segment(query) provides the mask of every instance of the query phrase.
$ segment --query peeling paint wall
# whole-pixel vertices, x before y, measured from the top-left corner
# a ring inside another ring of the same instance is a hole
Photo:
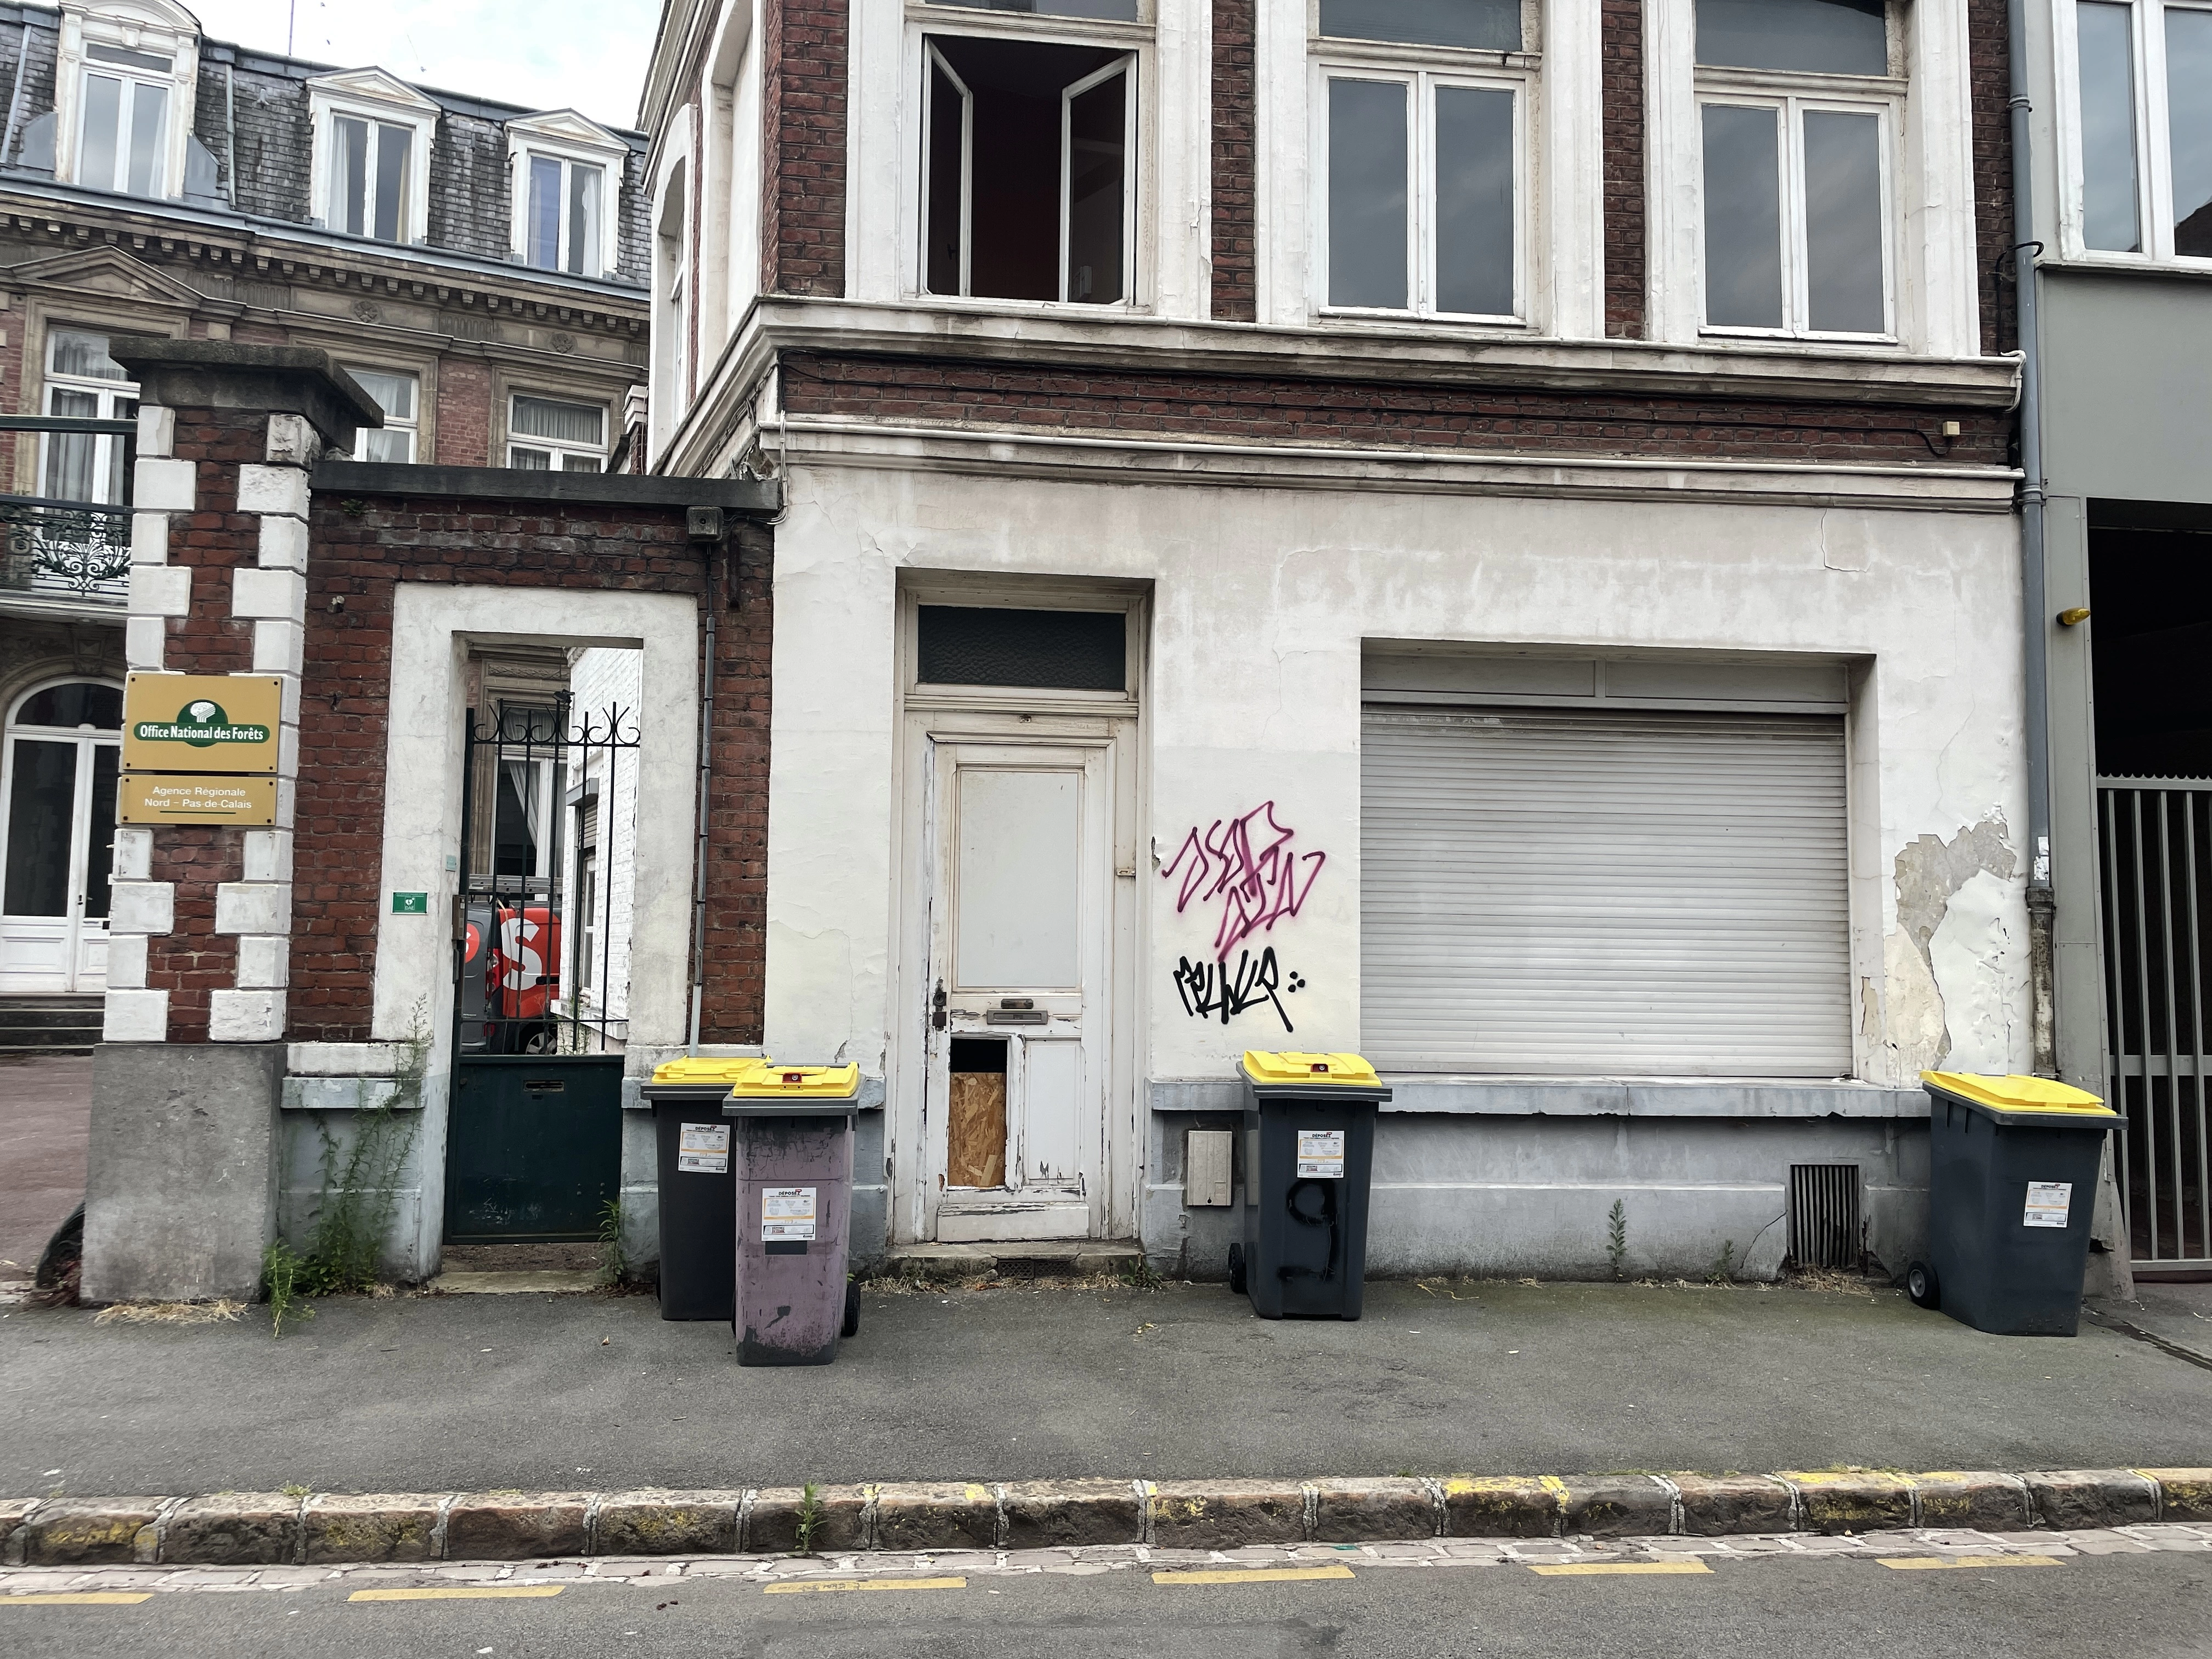
[[[1851,661],[1852,932],[1860,1077],[1906,1084],[1924,1064],[2016,1069],[2026,1038],[2025,924],[2009,825],[2022,821],[2016,526],[2001,514],[1638,500],[1462,498],[1352,488],[1291,490],[1089,483],[798,463],[778,535],[767,1044],[771,1053],[855,1060],[875,1076],[902,1020],[919,1032],[922,1006],[898,1006],[893,948],[900,837],[896,600],[900,572],[1079,575],[1152,583],[1151,675],[1143,690],[1149,776],[1139,844],[1151,849],[1134,1010],[1140,1073],[1148,1079],[1224,1078],[1245,1048],[1357,1048],[1359,1035],[1359,708],[1362,640],[1455,641],[1474,646],[1814,653]],[[1226,921],[1237,952],[1275,952],[1273,994],[1198,1011],[1178,966],[1212,962]],[[1195,830],[1214,866],[1194,895],[1176,860]],[[1237,819],[1265,806],[1238,848],[1228,838]]]

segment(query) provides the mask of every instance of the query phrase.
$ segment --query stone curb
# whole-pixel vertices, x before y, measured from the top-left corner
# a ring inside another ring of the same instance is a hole
[[[959,1551],[1137,1544],[1212,1552],[1250,1545],[1546,1537],[1711,1536],[1797,1532],[1831,1534],[1930,1527],[1990,1531],[2095,1528],[2159,1521],[2212,1522],[2212,1468],[2026,1472],[1786,1471],[1770,1475],[1656,1474],[1164,1481],[898,1482],[805,1488],[435,1494],[227,1493],[191,1498],[0,1499],[0,1566],[295,1565],[568,1558]]]

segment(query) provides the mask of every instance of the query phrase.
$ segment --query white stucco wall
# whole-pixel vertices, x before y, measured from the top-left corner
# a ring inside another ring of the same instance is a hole
[[[1273,800],[1278,820],[1328,860],[1300,913],[1261,937],[1308,981],[1296,1001],[1299,1048],[1358,1047],[1359,673],[1363,638],[1664,650],[1801,652],[1856,659],[1862,689],[1850,721],[1855,999],[1862,1078],[1909,1087],[1923,1065],[2018,1071],[2027,1067],[2025,971],[2016,526],[2002,512],[1652,499],[1420,495],[1357,487],[1286,489],[956,475],[933,470],[794,465],[777,544],[767,1032],[769,1051],[852,1059],[879,1075],[890,1027],[896,811],[896,595],[901,570],[1126,577],[1153,583],[1152,675],[1144,690],[1151,783],[1141,817],[1155,861],[1170,860],[1187,831]],[[1170,978],[1178,957],[1211,947],[1214,912],[1179,914],[1157,862],[1147,869],[1139,1067],[1146,1079],[1223,1078],[1246,1046],[1276,1046],[1280,1027],[1263,1008],[1224,1024],[1186,1016]]]

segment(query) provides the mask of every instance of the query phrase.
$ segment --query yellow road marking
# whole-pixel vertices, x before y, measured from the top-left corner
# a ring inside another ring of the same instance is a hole
[[[1335,1565],[1301,1568],[1218,1569],[1189,1571],[1155,1571],[1152,1576],[1155,1584],[1212,1584],[1352,1579],[1355,1575],[1348,1566]]]
[[[943,1590],[965,1588],[968,1581],[964,1576],[867,1579],[797,1579],[769,1583],[763,1587],[765,1593],[773,1594],[873,1590]]]
[[[151,1592],[49,1592],[0,1595],[0,1605],[19,1604],[37,1605],[135,1605],[150,1599]]]
[[[405,1588],[402,1589],[371,1589],[355,1591],[346,1599],[352,1602],[405,1601],[477,1599],[539,1599],[558,1595],[564,1587],[560,1584]]]
[[[1644,1562],[1593,1562],[1530,1565],[1529,1571],[1545,1576],[1644,1576],[1710,1574],[1711,1569],[1702,1561],[1692,1559]]]
[[[1999,1568],[2058,1565],[2062,1559],[2046,1555],[1992,1556],[1984,1555],[1947,1558],[1878,1558],[1881,1565],[1896,1570],[1932,1570]]]

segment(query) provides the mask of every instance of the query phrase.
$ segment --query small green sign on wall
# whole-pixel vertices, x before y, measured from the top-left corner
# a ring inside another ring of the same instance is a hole
[[[392,896],[392,910],[393,914],[415,915],[428,915],[428,893],[420,891],[394,891]]]

